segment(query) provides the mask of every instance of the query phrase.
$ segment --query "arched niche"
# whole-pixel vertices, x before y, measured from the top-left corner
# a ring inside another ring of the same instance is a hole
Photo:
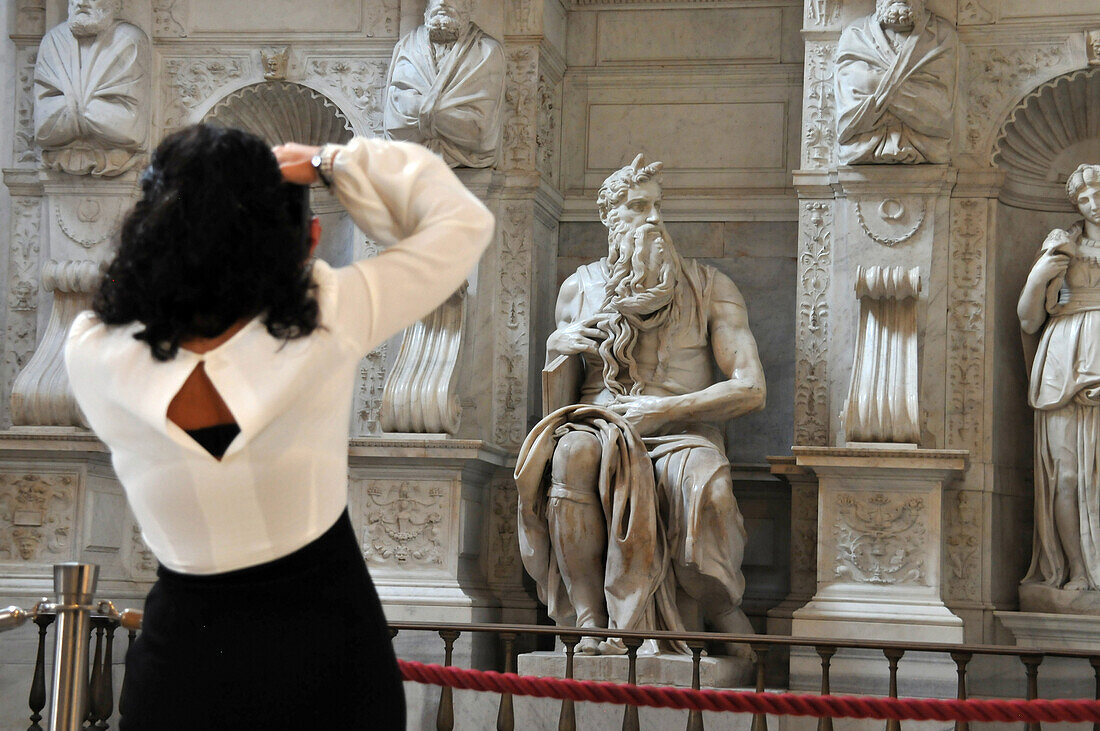
[[[1074,210],[1065,196],[1064,187],[1070,173],[1081,163],[1100,163],[1100,67],[1072,72],[1044,83],[1027,95],[1011,113],[1002,127],[994,149],[994,162],[1007,174],[1000,198],[1006,205],[1032,211],[1070,212]]]
[[[203,117],[204,122],[242,129],[260,137],[272,145],[294,142],[318,146],[330,143],[345,143],[353,137],[353,127],[347,115],[330,99],[314,89],[288,81],[264,81],[237,89],[216,102]],[[322,239],[317,251],[318,256],[334,266],[343,266],[354,258],[354,226],[335,197],[318,184],[311,189],[311,206],[322,222]]]
[[[1070,228],[1081,217],[1065,196],[1065,184],[1069,174],[1082,162],[1100,162],[1100,69],[1083,69],[1070,72],[1043,83],[1024,96],[1003,120],[994,147],[994,163],[1005,175],[998,202],[994,232],[989,241],[989,279],[993,282],[991,314],[994,324],[993,377],[984,382],[995,398],[994,421],[999,425],[994,444],[995,460],[1007,474],[1017,471],[1025,485],[1033,468],[1033,413],[1027,403],[1028,376],[1016,307],[1020,294],[1040,246],[1053,228]],[[1031,534],[1023,528],[1033,511],[1030,488],[1014,498],[1005,497],[1005,514],[1018,516],[1014,524],[1028,545],[1016,578],[1023,578],[1031,552]]]

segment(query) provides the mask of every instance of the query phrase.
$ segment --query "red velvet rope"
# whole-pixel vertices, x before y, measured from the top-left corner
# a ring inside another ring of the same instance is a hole
[[[698,690],[528,676],[481,671],[399,660],[399,664],[406,680],[461,689],[559,699],[690,710],[840,718],[993,722],[1100,722],[1100,700],[959,700],[807,695],[784,693],[759,693],[723,690]]]

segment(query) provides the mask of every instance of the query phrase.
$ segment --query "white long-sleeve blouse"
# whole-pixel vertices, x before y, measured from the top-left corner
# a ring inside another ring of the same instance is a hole
[[[424,316],[446,299],[464,280],[491,240],[494,217],[437,156],[415,144],[358,138],[336,152],[332,188],[359,227],[386,248],[380,255],[335,270],[319,260],[313,265],[321,324],[310,336],[288,341],[271,337],[258,317],[215,349],[200,355],[182,348],[169,362],[155,361],[147,344],[132,337],[143,325],[106,326],[91,311],[79,314],[70,331],[64,356],[74,394],[92,429],[111,450],[113,465],[150,549],[164,566],[182,573],[211,574],[249,567],[287,555],[322,535],[338,518],[347,504],[347,440],[356,370],[360,359],[378,344]],[[200,362],[241,429],[219,461],[167,417],[168,405]]]

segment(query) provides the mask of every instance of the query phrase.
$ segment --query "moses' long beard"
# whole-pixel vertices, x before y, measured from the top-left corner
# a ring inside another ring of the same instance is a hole
[[[620,395],[641,393],[647,382],[639,375],[635,350],[641,334],[656,331],[659,336],[657,368],[654,375],[655,380],[662,377],[666,369],[671,333],[670,323],[675,307],[675,290],[681,274],[680,262],[664,229],[647,224],[637,228],[624,224],[613,224],[609,233],[610,252],[608,262],[610,271],[602,311],[608,315],[596,325],[605,334],[598,350],[603,364],[603,382],[611,393]]]

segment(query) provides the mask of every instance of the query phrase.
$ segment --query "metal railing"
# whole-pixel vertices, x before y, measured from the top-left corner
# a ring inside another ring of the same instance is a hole
[[[63,563],[53,566],[56,602],[44,598],[28,610],[13,606],[0,610],[0,632],[17,628],[31,620],[38,628],[37,652],[28,700],[30,712],[28,731],[43,731],[40,723],[47,699],[45,653],[47,630],[50,625],[57,625],[49,708],[48,731],[106,730],[115,706],[112,671],[114,634],[120,626],[128,626],[131,643],[140,622],[140,613],[130,610],[120,613],[109,600],[93,604],[99,568],[95,564]],[[94,652],[89,657],[93,633],[95,638]]]
[[[1038,699],[1039,668],[1045,658],[1067,658],[1088,662],[1092,669],[1095,698],[1100,700],[1100,653],[1055,649],[1038,651],[1033,649],[993,645],[899,642],[879,642],[765,635],[730,635],[715,633],[677,633],[656,631],[634,632],[525,625],[487,624],[445,624],[426,622],[391,622],[391,634],[396,637],[400,632],[437,632],[444,643],[444,665],[450,665],[455,642],[465,633],[492,633],[500,639],[504,649],[504,671],[513,673],[516,641],[523,637],[552,637],[562,643],[566,657],[564,678],[573,680],[575,649],[582,637],[621,638],[627,649],[627,677],[603,680],[636,683],[638,650],[645,640],[684,641],[692,655],[692,688],[699,690],[702,653],[707,646],[734,644],[748,645],[752,649],[756,692],[765,692],[765,668],[769,653],[778,648],[806,647],[818,654],[821,669],[820,694],[830,695],[832,661],[838,652],[845,650],[872,650],[882,652],[889,675],[889,698],[899,698],[898,671],[907,653],[932,653],[949,657],[954,664],[957,677],[956,699],[968,699],[968,666],[975,656],[1017,657],[1026,676],[1026,700]],[[445,687],[441,690],[436,721],[437,731],[449,731],[454,728],[453,689]],[[513,700],[509,694],[501,694],[497,717],[497,731],[512,731],[515,727]],[[574,701],[561,700],[558,731],[575,731],[577,725]],[[638,707],[628,706],[623,709],[622,730],[629,731],[639,730]],[[703,720],[701,711],[688,711],[686,731],[703,731]],[[754,714],[751,731],[768,731],[768,720],[765,714]],[[833,731],[832,718],[819,718],[817,731]],[[885,731],[900,731],[901,721],[885,721]],[[1041,723],[1021,723],[1024,731],[1040,731]],[[954,727],[957,731],[969,731],[969,723],[959,720]],[[1094,731],[1100,731],[1100,724],[1094,724]]]
[[[1041,650],[1003,646],[897,642],[878,642],[763,635],[730,635],[711,633],[638,632],[508,624],[452,624],[425,622],[390,622],[391,636],[414,632],[434,632],[441,638],[443,665],[452,665],[456,643],[464,636],[492,635],[504,655],[500,667],[507,673],[515,672],[518,648],[525,640],[532,645],[539,640],[561,644],[565,658],[564,678],[574,680],[576,649],[582,638],[620,639],[626,649],[626,677],[601,679],[636,684],[639,650],[646,640],[682,642],[691,652],[693,690],[701,688],[701,662],[707,646],[736,644],[750,647],[756,692],[764,692],[768,656],[778,648],[807,647],[820,659],[820,694],[831,694],[831,664],[838,653],[854,650],[881,652],[889,675],[889,697],[898,698],[898,670],[909,653],[931,653],[949,657],[957,672],[957,699],[968,699],[968,666],[976,656],[1018,657],[1025,675],[1027,700],[1037,699],[1040,668],[1046,658],[1068,658],[1087,662],[1092,670],[1096,698],[1100,700],[1100,653],[1059,649]],[[130,610],[119,613],[110,602],[93,603],[98,567],[88,564],[67,563],[54,566],[55,603],[44,599],[27,611],[14,606],[0,611],[0,632],[16,628],[31,620],[38,628],[37,654],[28,702],[31,711],[29,731],[42,731],[41,714],[46,705],[45,654],[47,628],[57,624],[50,702],[49,731],[106,730],[115,706],[112,673],[114,635],[119,626],[128,631],[131,644],[141,623],[141,612]],[[456,726],[453,688],[442,687],[436,714],[436,729],[448,731]],[[497,731],[511,731],[517,726],[512,694],[501,692],[496,717]],[[578,727],[574,700],[560,700],[558,731],[574,731]],[[624,706],[622,728],[627,731],[639,730],[638,706]],[[702,711],[688,711],[687,731],[703,731]],[[754,715],[751,731],[767,731],[768,719],[763,713]],[[817,731],[832,731],[832,719],[820,718]],[[886,721],[886,731],[901,729],[900,721]],[[1021,724],[1026,731],[1040,730],[1040,723]],[[968,722],[958,721],[954,729],[968,730]]]

